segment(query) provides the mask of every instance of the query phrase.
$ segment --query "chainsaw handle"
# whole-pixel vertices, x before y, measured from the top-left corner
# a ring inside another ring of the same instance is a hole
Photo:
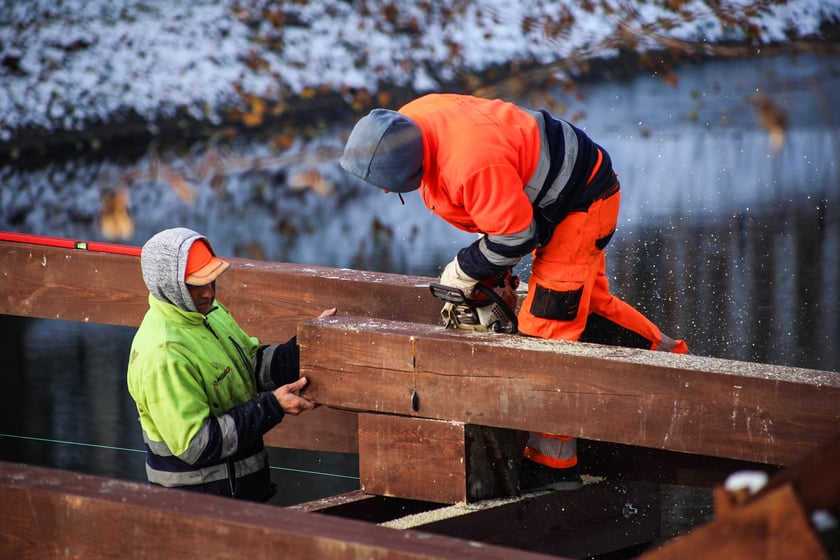
[[[468,302],[467,297],[461,289],[443,285],[438,283],[430,283],[429,286],[431,293],[436,297],[446,302],[458,304],[467,304]]]

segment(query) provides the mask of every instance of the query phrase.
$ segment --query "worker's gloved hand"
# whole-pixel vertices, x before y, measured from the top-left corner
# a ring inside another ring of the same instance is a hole
[[[517,302],[517,289],[520,279],[512,274],[512,269],[507,269],[491,277],[478,282],[464,273],[456,259],[447,266],[439,283],[450,289],[456,289],[461,291],[466,300],[445,303],[441,311],[444,327],[511,333],[516,333],[518,328],[515,313]]]
[[[465,297],[470,298],[477,281],[464,273],[459,264],[456,256],[445,268],[440,278],[440,284],[446,287],[460,289],[463,293]],[[447,328],[458,322],[453,322],[452,316],[455,312],[455,304],[446,302],[441,310],[441,314],[444,324]]]
[[[445,268],[440,278],[440,284],[453,288],[461,289],[466,297],[470,297],[474,287],[478,281],[469,276],[461,269],[456,256]]]

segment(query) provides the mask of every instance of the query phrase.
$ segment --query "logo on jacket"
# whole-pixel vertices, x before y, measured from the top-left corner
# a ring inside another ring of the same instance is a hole
[[[217,376],[213,383],[214,387],[218,386],[221,381],[230,373],[231,369],[228,365],[225,369],[219,376]]]

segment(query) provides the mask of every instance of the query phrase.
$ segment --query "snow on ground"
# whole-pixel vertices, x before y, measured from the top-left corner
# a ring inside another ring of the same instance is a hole
[[[739,16],[758,6],[751,19],[760,42],[777,42],[816,34],[822,22],[840,19],[840,0],[791,0],[781,4],[744,0],[731,0],[716,14],[701,0],[687,0],[677,13],[663,7],[677,2],[604,0],[599,2],[479,0],[418,3],[403,0],[355,2],[340,0],[276,3],[265,0],[176,2],[171,0],[0,0],[0,142],[11,140],[16,131],[26,127],[70,130],[132,110],[146,119],[174,116],[181,109],[198,118],[218,119],[217,109],[237,101],[236,90],[278,98],[301,93],[305,88],[326,85],[335,90],[345,87],[374,89],[380,84],[406,85],[421,91],[433,90],[460,69],[478,70],[512,60],[548,63],[574,55],[611,56],[620,21],[629,21],[640,50],[657,47],[655,32],[666,38],[707,42],[745,39],[742,27],[727,25],[719,14]]]

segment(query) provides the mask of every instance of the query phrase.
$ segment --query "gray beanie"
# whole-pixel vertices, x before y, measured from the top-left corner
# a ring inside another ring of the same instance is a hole
[[[423,144],[421,130],[411,119],[397,112],[384,109],[375,109],[357,122],[349,137],[339,164],[345,171],[381,189],[402,194],[419,188],[423,172]]]

